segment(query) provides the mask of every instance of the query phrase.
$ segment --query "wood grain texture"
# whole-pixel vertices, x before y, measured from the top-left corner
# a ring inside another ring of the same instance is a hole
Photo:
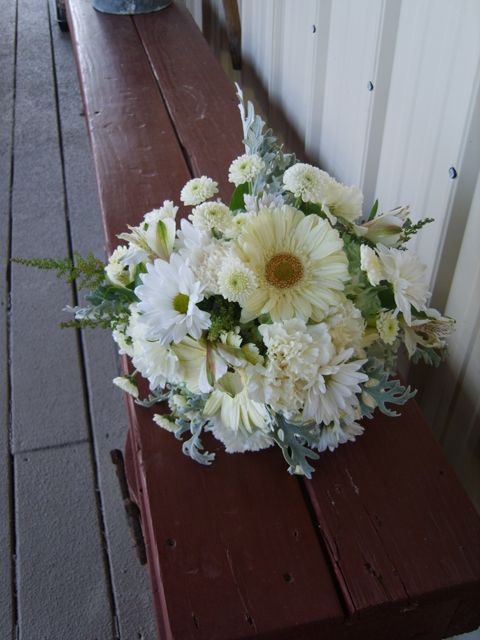
[[[410,402],[403,410],[401,419],[390,419],[380,414],[366,424],[366,434],[355,443],[342,446],[332,455],[323,455],[313,479],[306,484],[333,561],[336,574],[351,614],[358,614],[379,606],[383,608],[394,602],[400,608],[418,607],[421,602],[437,598],[442,601],[476,597],[480,604],[480,520],[459,482],[434,439],[415,402]],[[480,610],[476,620],[480,624]]]

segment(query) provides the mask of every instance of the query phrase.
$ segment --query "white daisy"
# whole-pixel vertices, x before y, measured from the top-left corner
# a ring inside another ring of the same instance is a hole
[[[330,424],[337,419],[341,412],[350,414],[353,408],[358,402],[356,395],[361,392],[360,384],[368,380],[368,376],[360,371],[366,360],[347,361],[353,356],[353,349],[349,349],[335,356],[327,363],[319,367],[317,377],[308,391],[303,411],[304,418],[314,420],[319,424]]]
[[[169,262],[157,260],[152,264],[147,264],[147,273],[141,275],[143,284],[136,288],[135,292],[140,301],[137,307],[141,314],[140,321],[146,325],[148,339],[158,339],[163,346],[173,342],[178,343],[188,334],[195,338],[199,338],[204,330],[210,326],[210,315],[206,312],[199,309],[197,304],[203,300],[203,290],[200,283],[196,281],[190,269],[178,254],[173,254]]]
[[[286,190],[291,192],[297,198],[301,198],[302,201],[315,203],[320,201],[323,191],[325,180],[329,177],[327,173],[311,165],[303,163],[297,163],[286,170],[283,176],[284,186]]]
[[[229,169],[228,180],[236,186],[252,181],[262,172],[265,167],[265,163],[258,154],[245,154],[235,159],[231,164]]]
[[[263,210],[246,222],[235,244],[240,259],[255,275],[258,289],[242,303],[242,322],[247,322],[264,313],[269,313],[274,321],[295,318],[320,320],[331,306],[337,306],[340,292],[349,276],[346,256],[343,250],[343,243],[337,231],[333,230],[329,223],[315,215],[305,216],[300,210],[285,206],[280,209]]]
[[[183,203],[188,206],[195,206],[213,197],[218,191],[218,183],[214,181],[211,178],[204,176],[188,181],[181,191],[180,198]]]
[[[268,413],[264,404],[253,401],[249,396],[243,372],[234,373],[226,373],[218,382],[211,394],[204,408],[203,413],[209,419],[211,431],[225,446],[228,453],[260,450],[272,445],[273,441],[270,435],[269,418]]]
[[[418,311],[425,311],[427,300],[429,295],[428,286],[426,279],[427,267],[423,264],[415,253],[411,251],[404,251],[394,248],[389,248],[379,245],[377,249],[385,279],[392,284],[396,306],[402,313],[408,326],[412,324],[411,306]]]

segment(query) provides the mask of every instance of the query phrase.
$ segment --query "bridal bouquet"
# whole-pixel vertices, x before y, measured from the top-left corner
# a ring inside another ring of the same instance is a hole
[[[407,206],[379,214],[377,201],[366,219],[362,219],[363,196],[359,188],[343,185],[315,166],[296,162],[295,157],[284,152],[249,102],[246,110],[239,92],[246,153],[232,161],[228,175],[233,194],[228,204],[216,199],[217,183],[206,175],[189,181],[179,195],[189,214],[176,222],[178,208],[171,200],[145,215],[141,223],[118,237],[124,242],[115,249],[106,266],[92,258],[62,267],[74,277],[81,274],[93,289],[87,297],[88,306],[73,308],[75,326],[106,326],[111,328],[120,353],[129,356],[136,371],[113,382],[148,407],[162,401],[162,411],[153,415],[153,420],[183,442],[183,452],[202,464],[210,464],[215,455],[204,450],[202,432],[211,432],[230,453],[260,450],[277,444],[293,473],[310,477],[318,453],[355,439],[365,431],[359,420],[372,417],[375,408],[390,416],[398,415],[391,405],[402,405],[415,394],[395,377],[397,352],[403,344],[410,358],[437,365],[446,350],[445,339],[453,329],[453,322],[429,307],[425,265],[405,244],[430,218],[411,224]],[[138,374],[149,380],[150,396],[139,400]]]

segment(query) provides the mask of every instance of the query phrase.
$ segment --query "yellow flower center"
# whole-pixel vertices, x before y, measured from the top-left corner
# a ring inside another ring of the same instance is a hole
[[[265,277],[268,283],[278,288],[288,288],[293,286],[303,277],[304,269],[300,260],[296,257],[290,254],[277,254],[270,259],[266,265],[265,270]]]
[[[173,298],[173,306],[174,310],[181,314],[186,314],[188,309],[189,300],[189,296],[185,294],[179,293]]]

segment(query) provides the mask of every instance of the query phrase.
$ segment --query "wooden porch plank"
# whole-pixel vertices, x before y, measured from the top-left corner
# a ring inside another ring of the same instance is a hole
[[[303,626],[343,621],[343,613],[298,482],[285,473],[283,461],[276,451],[269,451],[260,456],[231,456],[221,452],[214,468],[204,469],[183,456],[178,442],[151,423],[150,413],[134,406],[135,444],[140,452],[139,467],[144,498],[147,503],[144,526],[150,533],[150,571],[154,573],[154,587],[163,586],[157,600],[163,607],[161,637],[224,638],[247,637],[258,633],[259,637],[275,630],[287,629],[290,634]],[[103,212],[110,247],[115,245],[114,233],[127,223],[136,222],[143,211],[169,197],[178,201],[178,193],[189,175],[168,117],[161,104],[145,54],[139,56],[138,35],[130,19],[95,14],[86,0],[70,0],[68,4],[70,26],[81,76]],[[200,171],[214,176],[212,164],[220,161],[205,152]],[[238,129],[238,114],[232,98],[227,131]],[[206,87],[195,87],[200,102],[207,103],[206,92],[217,91],[211,81]],[[236,146],[224,152],[230,161],[240,144],[237,137]],[[149,141],[148,154],[138,154],[145,142],[145,130]],[[157,15],[166,20],[177,8],[172,7]],[[188,146],[185,152],[190,159],[198,156]],[[154,142],[159,130],[163,136],[163,145]],[[138,179],[141,162],[141,174],[151,177],[148,182]],[[102,115],[103,127],[96,124],[95,115]],[[135,95],[145,97],[135,101],[135,111],[130,107]],[[226,159],[221,168],[223,177],[229,163]],[[189,41],[177,38],[177,48]],[[228,132],[225,145],[236,137]],[[129,188],[119,189],[118,178]],[[124,117],[125,112],[132,113],[131,120]],[[263,501],[254,500],[259,491]],[[168,165],[171,171],[157,171]],[[166,540],[176,540],[172,548]]]
[[[61,638],[103,640],[115,637],[103,563],[95,500],[95,490],[88,443],[15,454],[15,462],[17,546],[19,630],[19,638]]]
[[[78,392],[82,387],[76,336],[74,332],[62,331],[57,326],[62,317],[61,309],[72,301],[71,288],[59,282],[54,275],[13,264],[11,323],[13,423],[13,450],[19,451],[87,439],[87,433],[83,397]],[[33,0],[19,0],[16,105],[14,149],[13,222],[12,255],[16,257],[64,257],[69,253],[65,226],[62,176],[52,66],[47,4]]]
[[[0,423],[2,427],[0,431],[0,546],[2,550],[0,556],[0,618],[5,635],[9,638],[14,636],[14,628],[12,558],[14,542],[11,538],[11,530],[12,516],[10,502],[12,487],[10,475],[11,466],[9,442],[10,417],[9,406],[9,362],[7,328],[9,287],[8,278],[9,272],[8,265],[10,246],[9,230],[10,226],[10,192],[12,149],[12,132],[14,108],[15,48],[15,22],[16,6],[14,2],[0,0],[0,8],[2,19],[0,26],[0,58],[2,65],[0,76],[0,272],[2,276],[0,280]]]
[[[110,450],[123,447],[128,425],[120,391],[110,382],[118,373],[119,362],[110,333],[105,331],[82,330],[82,338],[94,448],[110,568],[119,634],[122,640],[155,640],[156,632],[147,572],[139,563],[126,522],[126,517],[117,478],[110,457]],[[93,164],[76,74],[70,37],[59,30],[54,23],[52,32],[55,57],[68,209],[73,249],[84,255],[91,251],[100,258],[105,258],[104,238]]]
[[[217,181],[224,198],[228,198],[234,188],[227,178],[229,164],[236,156],[244,153],[242,127],[233,83],[225,74],[218,61],[212,53],[207,42],[187,10],[179,4],[173,4],[164,18],[141,15],[134,19],[162,93],[163,97],[181,144],[186,151],[194,175],[198,176],[205,173]]]
[[[446,635],[449,624],[457,629],[462,607],[461,602],[477,600],[477,612],[471,625],[480,623],[480,520],[454,473],[435,440],[414,401],[402,409],[402,418],[390,419],[379,413],[374,422],[366,422],[366,432],[358,442],[340,447],[333,455],[323,455],[311,482],[306,482],[324,535],[331,553],[338,578],[351,612],[358,613],[389,602],[414,606],[437,597],[439,611],[453,601],[459,606],[442,630]]]

